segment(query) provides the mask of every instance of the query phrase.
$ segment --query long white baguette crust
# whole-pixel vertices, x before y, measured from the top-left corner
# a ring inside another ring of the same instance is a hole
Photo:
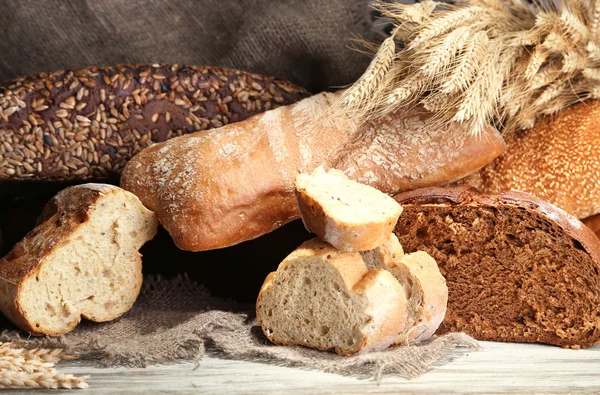
[[[461,178],[486,164],[504,151],[504,140],[494,128],[486,128],[479,139],[466,139],[467,132],[457,123],[441,129],[429,127],[427,121],[432,115],[419,108],[409,112],[400,112],[368,125],[356,125],[345,119],[337,119],[334,124],[323,122],[336,94],[321,93],[289,106],[281,107],[239,122],[208,131],[191,134],[149,147],[133,158],[122,173],[121,186],[137,195],[145,206],[154,211],[179,247],[186,250],[199,251],[225,247],[255,238],[299,217],[294,194],[294,181],[297,174],[310,172],[320,165],[340,169],[350,177],[390,194],[425,186],[442,184]]]

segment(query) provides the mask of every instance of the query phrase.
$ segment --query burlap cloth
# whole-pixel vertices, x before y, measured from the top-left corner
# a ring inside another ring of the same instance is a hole
[[[81,359],[101,366],[120,365],[138,367],[181,360],[200,361],[207,352],[218,357],[276,364],[282,366],[293,366],[361,377],[368,377],[380,380],[384,374],[394,374],[409,378],[418,376],[465,353],[469,349],[478,349],[477,343],[467,335],[458,333],[443,335],[423,344],[397,347],[384,351],[341,357],[333,353],[317,351],[302,347],[290,347],[276,346],[269,343],[252,317],[252,306],[245,306],[213,297],[203,288],[184,276],[168,280],[158,277],[146,277],[141,295],[132,310],[119,319],[112,322],[102,324],[83,322],[73,332],[58,338],[32,338],[15,329],[4,329],[0,335],[0,342],[12,342],[28,348],[39,347],[59,347],[79,355]],[[11,325],[5,321],[0,323],[0,328],[6,328]]]
[[[352,83],[367,66],[370,58],[349,48],[354,36],[372,37],[368,0],[102,0],[0,0],[0,82],[16,76],[59,69],[92,66],[105,66],[123,63],[147,63],[158,62],[226,66],[286,78],[315,92],[334,86]]]
[[[383,26],[369,12],[366,0],[201,0],[0,0],[0,81],[27,74],[66,68],[154,62],[221,65],[286,78],[315,92],[351,83],[363,72],[370,58],[352,50],[351,39],[358,36],[368,39],[381,38]],[[84,322],[74,331],[60,338],[29,338],[0,317],[0,341],[18,343],[25,347],[59,347],[79,355],[81,359],[102,366],[115,365],[138,366],[182,360],[201,360],[207,352],[223,357],[292,366],[380,379],[386,372],[414,378],[478,345],[465,334],[451,334],[438,337],[424,344],[396,347],[386,351],[348,357],[297,347],[279,347],[268,343],[253,318],[253,306],[241,305],[212,297],[205,289],[186,277],[167,280],[148,275],[139,299],[131,311],[116,321],[100,324]]]

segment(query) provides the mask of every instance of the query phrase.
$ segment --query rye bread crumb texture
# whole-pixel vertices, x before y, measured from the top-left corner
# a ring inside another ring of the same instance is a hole
[[[304,243],[283,261],[276,272],[270,273],[261,289],[257,303],[256,313],[264,333],[274,343],[286,345],[302,345],[324,350],[334,350],[337,354],[346,355],[362,351],[385,349],[391,345],[405,328],[407,317],[407,304],[405,291],[396,279],[387,270],[369,270],[358,252],[343,252],[317,238]]]
[[[86,184],[64,189],[50,201],[42,214],[39,225],[32,231],[5,257],[0,260],[0,310],[20,328],[34,335],[61,335],[74,329],[82,318],[97,322],[109,321],[122,315],[132,307],[139,293],[142,283],[142,261],[138,250],[147,241],[153,238],[157,230],[157,220],[154,214],[143,206],[136,196],[117,187],[100,184]]]
[[[80,180],[103,179],[120,174],[129,159],[146,147],[185,134],[223,126],[279,106],[293,103],[309,95],[305,90],[281,79],[220,67],[154,64],[150,65],[120,65],[115,67],[63,70],[13,79],[0,86],[0,180]]]
[[[301,174],[297,176],[295,184],[295,192],[299,211],[306,228],[338,249],[344,251],[363,251],[370,250],[384,243],[391,233],[402,211],[401,207],[394,199],[372,187],[352,181],[342,172],[334,169],[326,171],[323,167],[319,167],[310,174]]]
[[[600,241],[594,233],[573,216],[531,195],[520,192],[510,192],[499,195],[486,195],[465,187],[450,188],[429,188],[397,195],[396,200],[403,206],[404,211],[394,231],[407,252],[423,249],[435,258],[447,282],[449,291],[448,310],[440,328],[441,332],[464,331],[479,339],[512,342],[538,342],[573,348],[589,347],[600,342]]]

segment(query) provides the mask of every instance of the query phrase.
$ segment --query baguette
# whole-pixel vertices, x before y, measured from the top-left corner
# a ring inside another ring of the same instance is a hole
[[[397,345],[416,343],[428,340],[437,330],[445,317],[448,299],[448,288],[435,260],[424,251],[418,251],[408,254],[404,254],[403,249],[396,236],[391,233],[385,243],[370,251],[361,252],[362,257],[369,269],[381,269],[388,270],[406,290],[408,314],[406,328],[393,343]]]
[[[282,80],[225,68],[153,64],[149,65],[125,65],[114,67],[59,71],[14,79],[0,86],[0,180],[77,180],[104,179],[120,173],[129,159],[146,147],[179,135],[217,127],[242,120],[260,112],[295,102],[308,95],[305,90]]]
[[[179,248],[194,251],[221,248],[255,238],[299,217],[294,194],[294,181],[297,174],[310,172],[320,165],[341,169],[351,178],[391,194],[421,186],[451,182],[477,170],[504,151],[504,142],[499,133],[491,127],[485,128],[480,139],[465,139],[467,132],[457,123],[444,128],[428,128],[425,123],[432,115],[419,108],[406,112],[399,112],[369,125],[357,125],[342,117],[334,125],[322,121],[337,95],[328,93],[321,93],[294,104],[266,112],[241,122],[206,132],[187,135],[146,149],[129,162],[122,175],[121,186],[137,195],[146,207],[156,212],[162,225],[167,229]]]
[[[350,180],[340,171],[333,169],[327,172],[320,166],[311,174],[299,174],[296,179],[295,186],[295,191],[299,212],[307,230],[313,232],[320,238],[342,251],[362,251],[371,250],[385,242],[391,233],[402,211],[401,207],[394,199],[371,187]]]
[[[147,241],[153,238],[157,230],[157,220],[154,214],[145,208],[135,196],[117,187],[101,184],[86,184],[65,189],[48,203],[40,219],[41,223],[13,248],[9,254],[0,260],[0,309],[15,325],[36,336],[48,335],[56,336],[69,332],[77,326],[82,317],[97,322],[113,320],[128,311],[133,305],[139,293],[142,282],[142,263],[138,249]]]
[[[456,187],[452,188],[428,188],[401,194],[394,197],[405,209],[396,226],[395,233],[406,251],[424,250],[434,258],[447,281],[449,296],[446,316],[440,328],[440,332],[463,331],[481,340],[516,342],[538,342],[573,348],[590,347],[600,342],[600,241],[591,230],[570,214],[529,194],[518,192],[510,192],[499,195],[485,195],[472,188]]]
[[[384,349],[391,345],[405,328],[407,315],[405,291],[395,278],[387,270],[368,270],[359,253],[355,252],[343,252],[320,240],[314,239],[304,243],[281,263],[276,271],[269,274],[260,291],[257,302],[256,315],[265,335],[274,343],[286,345],[302,345],[323,350],[332,350],[341,355]]]

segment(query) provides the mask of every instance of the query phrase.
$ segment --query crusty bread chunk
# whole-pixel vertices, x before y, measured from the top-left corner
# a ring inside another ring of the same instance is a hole
[[[64,189],[48,203],[40,219],[41,223],[13,248],[7,256],[0,260],[0,310],[19,327],[34,335],[61,335],[74,329],[83,318],[98,322],[113,320],[128,311],[133,305],[139,293],[142,282],[142,262],[138,250],[147,241],[153,238],[157,230],[157,220],[154,214],[143,206],[136,196],[117,187],[99,184],[87,184]]]
[[[311,174],[299,174],[296,179],[296,197],[300,214],[307,229],[340,250],[345,251],[360,251],[371,250],[384,242],[392,231],[402,211],[401,206],[389,196],[372,187],[349,180],[341,171],[333,169],[326,171],[320,166]]]
[[[472,188],[457,187],[453,188],[428,188],[395,196],[405,209],[397,225],[395,232],[406,251],[424,250],[434,257],[446,279],[449,291],[447,314],[438,332],[463,331],[481,340],[516,342],[539,342],[574,348],[588,347],[600,343],[600,241],[593,232],[572,215],[530,194],[514,191],[496,195],[483,194]]]
[[[448,298],[448,289],[435,260],[424,251],[418,251],[405,255],[397,237],[391,234],[386,242],[370,251],[360,253],[369,269],[384,269],[390,271],[406,291],[408,304],[408,316],[406,329],[393,344],[400,344],[420,342],[427,340],[434,334],[442,322],[445,316]]]
[[[393,343],[405,328],[407,313],[405,291],[395,278],[386,270],[369,270],[358,252],[343,252],[320,240],[314,239],[304,243],[281,263],[276,271],[269,274],[261,288],[257,303],[256,313],[264,333],[274,343],[286,345],[302,345],[324,350],[333,350],[342,356],[361,351],[384,349]]]

